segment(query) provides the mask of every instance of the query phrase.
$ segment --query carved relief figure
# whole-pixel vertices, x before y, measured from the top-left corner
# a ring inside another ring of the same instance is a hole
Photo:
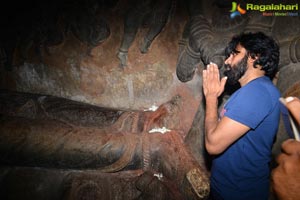
[[[100,173],[114,173],[122,171],[133,172],[141,169],[145,172],[155,173],[161,173],[165,179],[170,181],[169,186],[175,185],[180,195],[201,198],[208,196],[209,188],[207,173],[203,167],[199,165],[183,142],[183,137],[178,126],[178,115],[181,105],[181,98],[177,96],[169,102],[162,105],[155,111],[126,111],[102,108],[51,96],[1,91],[0,98],[1,129],[0,156],[1,163],[7,166],[37,167],[63,169],[96,170]],[[145,178],[141,177],[138,188],[146,191],[146,197],[148,184],[144,185],[141,181]],[[159,132],[156,127],[169,127],[165,131]],[[172,191],[168,191],[169,195],[174,195]]]
[[[140,53],[147,53],[153,41],[162,30],[166,24],[170,13],[172,4],[172,0],[156,1],[158,0],[144,0],[140,1],[138,0],[134,0],[130,2],[130,7],[125,17],[124,24],[124,30],[122,42],[118,53],[118,57],[120,61],[120,66],[123,67],[127,66],[128,53],[129,49],[133,42],[135,38],[139,28],[143,25],[149,26],[149,29],[142,42],[140,46]]]

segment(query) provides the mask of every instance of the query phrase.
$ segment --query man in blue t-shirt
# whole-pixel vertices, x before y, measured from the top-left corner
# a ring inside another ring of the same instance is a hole
[[[271,151],[272,147],[278,127],[280,110],[279,109],[279,100],[280,94],[276,87],[272,84],[272,79],[275,75],[278,69],[279,57],[279,47],[273,39],[260,32],[256,33],[243,33],[233,38],[226,49],[225,72],[225,76],[220,80],[218,67],[211,62],[203,72],[203,89],[206,101],[205,130],[205,145],[209,154],[214,155],[211,171],[211,199],[230,199],[253,200],[268,199],[269,191],[269,177],[270,173],[269,164],[271,157]],[[218,108],[218,97],[223,93],[226,82],[233,84],[239,83],[241,87],[230,97],[224,106],[219,117],[217,112]]]

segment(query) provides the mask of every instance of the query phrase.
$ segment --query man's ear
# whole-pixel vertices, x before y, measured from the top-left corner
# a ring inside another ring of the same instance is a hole
[[[248,63],[249,63],[251,67],[252,65],[255,69],[256,68],[258,67],[257,63],[254,67],[254,62],[258,59],[258,56],[253,56],[249,55],[248,58]]]
[[[258,56],[254,55],[256,56],[252,55],[249,55],[248,58],[249,61],[252,65],[258,58]]]
[[[261,65],[255,64],[254,66],[254,62],[258,59],[258,56],[252,56],[254,57],[250,56],[248,58],[249,62],[251,65],[252,66],[255,68],[257,68],[261,69],[263,67]]]
[[[248,59],[250,59],[251,62],[253,62],[258,59],[258,56],[254,55],[250,55],[249,54]]]
[[[248,62],[251,64],[253,64],[256,59],[251,57],[249,54],[248,58]]]

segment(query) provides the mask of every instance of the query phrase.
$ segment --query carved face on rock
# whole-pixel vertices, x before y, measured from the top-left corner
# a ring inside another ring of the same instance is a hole
[[[244,75],[247,70],[248,66],[248,57],[246,49],[241,46],[242,45],[237,45],[237,47],[231,52],[229,56],[225,61],[224,66],[225,68],[224,75],[228,77],[227,83],[228,81],[228,83],[233,85],[237,83],[240,78]]]

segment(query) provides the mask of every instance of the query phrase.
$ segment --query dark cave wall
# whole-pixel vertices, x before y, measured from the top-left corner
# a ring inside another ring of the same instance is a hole
[[[177,95],[183,96],[183,109],[180,126],[186,136],[202,99],[201,88],[201,79],[200,74],[196,74],[195,79],[187,83],[180,82],[176,76],[176,65],[179,48],[179,43],[185,24],[189,17],[188,11],[184,1],[172,1],[168,12],[168,18],[163,27],[153,41],[147,53],[141,53],[140,47],[148,33],[155,27],[161,24],[159,19],[154,20],[153,16],[139,13],[133,16],[129,24],[134,24],[137,19],[143,17],[144,19],[138,27],[136,35],[128,51],[127,66],[121,67],[118,55],[124,36],[125,20],[132,8],[139,9],[134,3],[139,2],[134,0],[106,1],[78,1],[55,1],[46,3],[34,2],[36,6],[30,7],[26,4],[17,6],[22,12],[16,16],[13,25],[6,21],[9,30],[16,34],[8,34],[3,37],[3,44],[12,45],[10,49],[6,49],[6,53],[0,69],[1,71],[0,88],[23,92],[56,96],[100,106],[125,110],[146,110],[154,105],[158,106],[168,101]],[[158,8],[159,4],[151,4],[150,8]],[[6,41],[6,38],[16,39],[16,42]],[[18,9],[13,12],[9,14],[17,13]],[[27,9],[20,9],[23,5]],[[148,2],[160,2],[158,1],[144,1]],[[8,58],[11,53],[11,60]]]
[[[13,94],[1,93],[1,129],[7,136],[0,148],[3,152],[11,150],[17,164],[12,168],[4,168],[0,170],[0,184],[5,185],[0,192],[9,196],[16,190],[20,190],[16,199],[23,195],[31,199],[32,195],[26,192],[27,183],[15,183],[21,173],[29,183],[28,190],[34,192],[36,200],[42,197],[61,199],[74,199],[85,196],[89,193],[91,199],[101,196],[106,192],[107,199],[147,197],[163,199],[182,199],[181,195],[191,199],[201,199],[192,192],[181,191],[177,188],[183,185],[192,188],[183,177],[187,178],[191,168],[205,168],[205,157],[202,137],[203,131],[202,70],[209,61],[213,61],[221,65],[223,58],[223,49],[232,36],[242,31],[262,31],[274,37],[281,47],[280,72],[274,81],[284,96],[300,96],[300,17],[263,17],[260,12],[250,12],[237,18],[231,19],[229,13],[232,1],[202,1],[192,0],[186,1],[176,0],[163,2],[171,2],[170,7],[166,6],[168,16],[156,1],[121,0],[117,1],[85,1],[81,0],[71,1],[66,0],[44,2],[32,1],[1,7],[4,14],[1,18],[3,30],[0,34],[0,88],[23,93]],[[99,145],[111,146],[102,141],[116,145],[113,150],[106,153],[114,155],[108,158],[108,164],[97,159]],[[174,131],[168,135],[144,135],[147,130],[159,125],[165,125]],[[152,181],[153,176],[140,177],[146,170],[163,171],[166,179],[162,181],[155,179],[153,187],[148,181]],[[117,121],[108,118],[95,121],[105,109],[91,106],[106,107],[116,113],[126,113],[120,117],[116,114]],[[118,157],[128,160],[121,160],[122,167],[109,174],[99,171],[99,166],[111,164],[119,165]],[[287,138],[282,122],[274,149],[274,157],[279,153],[281,141]],[[144,153],[141,148],[148,145],[151,151],[150,167],[144,165]],[[143,111],[153,105],[161,106],[161,110],[151,113]],[[149,48],[145,50],[145,42],[152,35],[156,35]],[[177,76],[181,68],[186,79],[184,83]],[[53,176],[49,182],[40,181],[42,176]],[[7,144],[26,147],[25,154],[20,147],[16,150]],[[90,120],[87,126],[79,120],[82,116]],[[29,163],[29,167],[18,166],[21,161]],[[54,156],[48,157],[49,153],[59,153],[56,160]],[[61,145],[66,147],[66,151],[59,152]],[[108,180],[114,187],[102,184]],[[91,153],[92,162],[84,155]],[[175,185],[178,180],[183,181],[182,185]],[[178,95],[176,103],[170,100]],[[57,186],[51,192],[51,183]],[[40,141],[40,133],[46,139]],[[133,147],[130,151],[122,146]],[[40,192],[36,189],[35,184],[40,186]],[[64,158],[65,152],[72,156]],[[36,148],[34,144],[40,144],[40,149]],[[207,175],[207,171],[203,169],[201,173]],[[89,140],[82,141],[88,135]],[[28,119],[21,121],[19,117]],[[122,157],[123,149],[126,155]],[[84,168],[77,168],[83,164]],[[1,191],[7,189],[8,193]]]
[[[10,89],[25,92],[48,94],[102,106],[132,109],[145,109],[154,104],[158,105],[168,100],[177,93],[177,89],[182,87],[194,96],[193,91],[178,81],[174,72],[176,64],[178,48],[178,41],[181,35],[187,17],[184,10],[180,9],[183,4],[179,4],[174,7],[165,27],[152,43],[148,53],[142,54],[139,49],[144,37],[149,29],[147,24],[141,24],[128,53],[128,66],[121,68],[117,54],[121,44],[124,31],[124,20],[130,4],[125,1],[119,1],[112,7],[108,7],[104,4],[95,11],[89,5],[76,7],[76,3],[61,1],[61,12],[57,12],[58,19],[51,24],[59,30],[59,34],[50,31],[46,28],[49,16],[45,18],[44,22],[27,21],[27,29],[23,28],[17,37],[17,41],[11,54],[12,58],[11,63],[7,62],[1,68],[1,88]],[[41,26],[38,30],[29,30],[31,25]],[[107,25],[106,32],[97,27]],[[95,22],[96,19],[102,19],[106,24],[100,22]],[[101,41],[97,35],[103,35]],[[35,16],[32,20],[36,20],[39,16]]]

